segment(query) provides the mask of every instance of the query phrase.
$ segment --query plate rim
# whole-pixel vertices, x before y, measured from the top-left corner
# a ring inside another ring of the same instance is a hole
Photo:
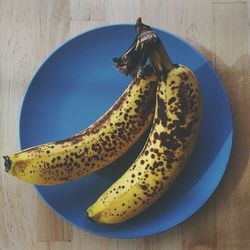
[[[219,186],[224,175],[228,167],[230,158],[232,151],[232,147],[234,135],[233,117],[232,112],[232,108],[227,91],[221,80],[219,76],[215,70],[206,58],[194,47],[182,38],[176,35],[161,28],[157,28],[153,26],[151,26],[154,30],[163,32],[172,37],[180,41],[190,48],[199,55],[202,60],[207,64],[209,68],[213,73],[218,82],[227,104],[229,113],[230,123],[231,130],[228,136],[230,147],[225,157],[225,165],[217,184],[213,188],[209,195],[197,205],[196,209],[187,215],[185,215],[175,223],[169,227],[158,227],[157,230],[152,230],[146,233],[139,233],[131,235],[116,235],[108,231],[107,233],[101,232],[97,232],[86,227],[79,226],[65,217],[52,207],[42,195],[39,190],[39,185],[32,185],[38,195],[48,208],[52,210],[55,214],[68,223],[83,231],[97,235],[103,237],[121,239],[127,239],[144,238],[148,237],[165,232],[183,223],[190,218],[202,208],[206,203],[213,195]],[[75,39],[90,32],[91,32],[106,28],[130,26],[135,26],[131,23],[116,23],[112,24],[101,25],[97,27],[88,29],[70,38],[59,44],[56,48],[52,49],[50,53],[42,60],[38,67],[33,74],[26,88],[19,111],[18,136],[18,141],[19,147],[22,151],[24,148],[22,145],[21,127],[22,119],[23,107],[33,81],[41,69],[48,59],[52,56],[59,50]]]

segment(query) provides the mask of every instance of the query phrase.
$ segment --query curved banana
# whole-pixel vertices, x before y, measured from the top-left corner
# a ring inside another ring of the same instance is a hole
[[[159,83],[157,88],[155,114],[150,134],[148,139],[141,153],[125,174],[103,193],[93,205],[88,208],[87,213],[88,217],[97,222],[111,224],[123,222],[135,216],[147,208],[164,193],[165,193],[174,181],[187,161],[193,149],[198,132],[201,109],[201,98],[199,84],[193,73],[186,67],[182,65],[173,65],[167,56],[166,52],[158,39],[156,45],[150,54],[150,58],[157,72],[161,74],[163,79]],[[164,71],[168,72],[165,78]]]
[[[114,161],[127,151],[141,136],[151,124],[153,117],[153,108],[155,104],[155,94],[157,86],[156,82],[157,78],[153,73],[152,68],[148,67],[146,71],[131,83],[122,95],[112,107],[95,123],[80,133],[61,141],[48,143],[30,148],[10,156],[5,156],[5,168],[8,173],[24,181],[32,184],[43,185],[59,184],[74,180],[86,175],[94,172],[108,165]]]

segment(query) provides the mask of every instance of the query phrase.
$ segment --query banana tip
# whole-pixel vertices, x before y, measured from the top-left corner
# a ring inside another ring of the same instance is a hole
[[[86,211],[86,216],[91,222],[96,223],[96,221],[91,217],[90,216],[88,211]]]
[[[6,172],[9,172],[11,166],[11,162],[8,156],[3,156],[5,169]]]

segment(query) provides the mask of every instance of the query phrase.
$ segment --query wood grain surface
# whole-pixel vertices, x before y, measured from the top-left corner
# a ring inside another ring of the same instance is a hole
[[[60,219],[43,204],[32,187],[5,174],[2,166],[0,173],[0,250],[70,250],[87,249],[100,250],[128,249],[157,250],[184,250],[188,249],[201,250],[206,249],[217,250],[250,250],[250,164],[249,160],[250,144],[250,121],[249,117],[250,103],[249,52],[250,24],[248,20],[250,9],[246,1],[240,0],[100,0],[0,0],[0,155],[13,152],[18,150],[18,119],[19,111],[26,87],[36,69],[47,55],[66,40],[79,33],[91,28],[106,24],[134,22],[140,15],[145,22],[173,33],[187,40],[205,56],[216,70],[223,82],[231,102],[234,121],[234,139],[232,153],[227,171],[217,190],[205,205],[194,215],[183,223],[162,234],[146,238],[131,240],[119,240],[100,237],[79,230]]]

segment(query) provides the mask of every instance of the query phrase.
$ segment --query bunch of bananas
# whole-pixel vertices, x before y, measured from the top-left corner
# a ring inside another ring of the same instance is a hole
[[[156,33],[148,26],[142,23],[140,17],[136,24],[137,37],[130,48],[119,58],[114,57],[113,60],[116,64],[117,69],[127,75],[133,76],[133,80],[123,94],[111,108],[98,120],[92,125],[83,131],[71,137],[61,141],[49,143],[30,148],[10,156],[4,156],[6,171],[24,181],[32,184],[47,185],[64,183],[94,172],[108,165],[117,159],[123,154],[139,139],[150,125],[151,130],[143,149],[137,158],[124,174],[100,196],[87,210],[88,217],[96,222],[110,224],[119,223],[127,220],[142,212],[167,191],[185,165],[194,147],[199,128],[201,109],[201,95],[198,82],[193,72],[183,65],[173,65],[164,47]],[[145,66],[148,58],[151,65]]]

